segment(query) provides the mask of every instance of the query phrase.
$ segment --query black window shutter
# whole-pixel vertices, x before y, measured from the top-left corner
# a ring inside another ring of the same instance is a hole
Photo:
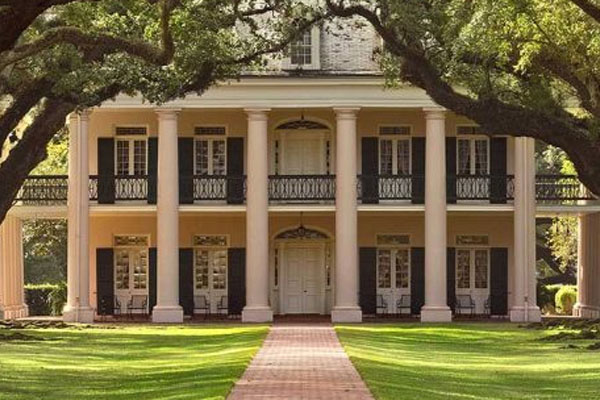
[[[154,307],[157,303],[157,248],[150,248],[149,251],[149,309],[151,314]]]
[[[412,203],[417,204],[423,204],[425,197],[425,137],[412,137],[412,187],[411,191]]]
[[[490,291],[490,311],[492,315],[508,315],[508,248],[491,248]]]
[[[114,252],[112,248],[97,248],[96,253],[96,270],[97,290],[97,307],[99,315],[109,315],[113,314],[114,294]]]
[[[378,203],[379,193],[378,187],[379,163],[379,141],[377,137],[364,137],[361,144],[362,158],[362,203],[367,204],[374,204]]]
[[[363,314],[376,314],[376,262],[377,252],[375,247],[361,247],[359,250],[359,267],[360,271],[359,276],[359,304],[362,310]]]
[[[148,201],[149,204],[156,204],[157,200],[157,180],[158,158],[158,137],[150,137],[148,140]]]
[[[446,137],[446,169],[447,179],[446,183],[447,199],[447,203],[456,203],[457,199],[457,181],[456,177],[457,173],[457,141],[456,137]]]
[[[228,251],[228,311],[229,315],[240,315],[246,303],[246,260],[245,248],[230,248]]]
[[[506,203],[507,199],[507,185],[506,181],[507,169],[507,139],[503,137],[497,138],[495,137],[491,139],[490,146],[490,170],[491,174],[490,201],[492,203]]]
[[[114,138],[98,138],[97,148],[98,178],[98,204],[113,204],[115,200],[115,171],[114,166],[115,162],[114,147]]]
[[[425,252],[423,247],[416,248],[411,248],[411,314],[420,314],[421,309],[425,302]]]
[[[193,185],[193,175],[194,145],[193,138],[186,138],[180,137],[178,140],[178,152],[179,174],[179,204],[192,204],[194,200]]]
[[[456,284],[455,259],[456,249],[449,247],[447,250],[447,304],[454,314],[455,311],[456,301]]]
[[[227,173],[228,177],[227,184],[227,204],[243,204],[244,200],[244,195],[243,191],[244,183],[243,169],[244,163],[244,139],[240,137],[229,137],[227,140]]]
[[[189,248],[183,248],[179,250],[179,294],[180,304],[182,307],[185,315],[193,315],[194,301],[193,256],[193,249]]]

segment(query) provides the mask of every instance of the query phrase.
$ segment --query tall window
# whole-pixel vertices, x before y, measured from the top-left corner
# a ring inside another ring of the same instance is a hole
[[[203,294],[218,301],[218,297],[225,294],[227,287],[227,267],[228,263],[227,248],[228,240],[226,236],[216,235],[196,235],[194,238],[195,254],[194,259],[194,286],[196,294]]]
[[[489,174],[489,139],[478,137],[459,137],[457,141],[457,173],[460,175],[484,175]]]
[[[148,236],[132,236],[120,235],[114,237],[115,243],[115,289],[117,295],[124,296],[135,294],[146,294],[148,289]]]
[[[196,127],[195,132],[199,136],[195,141],[195,149],[194,166],[196,175],[226,175],[226,142],[225,138],[220,136],[226,134],[225,127]]]
[[[116,163],[116,171],[117,175],[146,175],[147,171],[147,143],[146,139],[120,138],[116,138],[116,155],[115,159]]]
[[[411,172],[411,156],[410,127],[406,126],[383,126],[379,128],[380,137],[379,146],[380,160],[379,171],[381,175],[409,175]]]
[[[487,289],[489,284],[489,249],[466,249],[462,248],[457,250],[456,255],[456,289]]]
[[[300,66],[312,64],[312,36],[311,31],[307,31],[303,33],[301,38],[291,44],[289,49],[290,55],[290,60],[291,64]]]

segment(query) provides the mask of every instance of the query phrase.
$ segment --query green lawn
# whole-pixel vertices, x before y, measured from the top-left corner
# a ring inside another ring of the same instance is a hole
[[[203,326],[176,326],[164,327],[135,325],[131,326],[121,326],[116,329],[25,329],[18,332],[46,340],[40,341],[0,341],[0,399],[45,399],[95,399],[223,399],[243,372],[252,357],[258,349],[268,330],[266,326],[237,326],[225,325]],[[16,330],[0,330],[0,335],[15,334]]]
[[[474,324],[433,325],[404,324],[388,325],[357,325],[336,327],[340,339],[350,357],[376,398],[385,399],[600,399],[600,352],[583,349],[565,349],[567,343],[583,347],[594,341],[574,340],[566,342],[540,341],[541,337],[557,333],[553,331],[523,329],[511,324]]]

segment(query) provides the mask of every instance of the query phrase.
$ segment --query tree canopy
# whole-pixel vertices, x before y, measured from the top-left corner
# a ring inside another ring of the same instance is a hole
[[[45,157],[48,142],[64,125],[66,116],[74,111],[98,105],[120,93],[140,94],[148,101],[159,104],[192,92],[201,93],[216,82],[237,77],[245,66],[252,64],[259,67],[264,55],[280,51],[301,32],[322,17],[309,7],[289,0],[0,0],[0,189],[0,222],[3,220],[25,178]]]
[[[479,124],[488,133],[532,137],[563,149],[572,161],[582,182],[596,195],[600,195],[600,4],[595,0],[480,0],[476,1],[454,0],[326,0],[326,7],[335,15],[343,18],[360,17],[363,23],[370,23],[381,36],[385,45],[381,55],[382,66],[391,84],[409,83],[424,89],[438,104]]]

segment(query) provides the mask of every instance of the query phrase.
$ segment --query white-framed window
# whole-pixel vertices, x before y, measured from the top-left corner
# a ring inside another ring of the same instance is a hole
[[[410,140],[411,127],[403,125],[383,125],[379,127],[379,173],[382,175],[409,175],[411,172],[411,138]]]
[[[379,309],[378,312],[396,312],[396,304],[404,295],[410,295],[411,280],[410,239],[410,235],[400,234],[377,234],[376,273],[376,279],[378,302],[383,301],[387,306],[387,310]]]
[[[489,174],[490,168],[490,145],[489,138],[481,133],[478,127],[470,126],[458,126],[457,131],[457,175],[485,175]]]
[[[146,235],[114,235],[114,283],[115,295],[120,298],[122,307],[125,307],[131,296],[138,295],[147,295],[149,287],[149,237]]]
[[[148,157],[147,140],[147,128],[143,126],[117,126],[115,129],[115,170],[117,176],[142,176],[147,174],[147,161]]]
[[[456,252],[456,288],[470,290],[488,289],[490,276],[490,258],[489,239],[487,235],[457,235],[456,240],[457,247]]]
[[[313,26],[309,31],[305,31],[298,39],[289,45],[287,57],[282,62],[283,69],[297,69],[295,68],[314,70],[320,69],[320,28],[317,26]]]
[[[227,155],[226,136],[226,128],[222,126],[199,126],[195,128],[196,139],[194,141],[194,173],[197,175],[226,175],[226,161]]]
[[[195,293],[207,295],[209,299],[217,301],[219,296],[226,294],[227,284],[228,250],[228,239],[227,235],[195,235],[193,239],[194,247],[194,285]]]

